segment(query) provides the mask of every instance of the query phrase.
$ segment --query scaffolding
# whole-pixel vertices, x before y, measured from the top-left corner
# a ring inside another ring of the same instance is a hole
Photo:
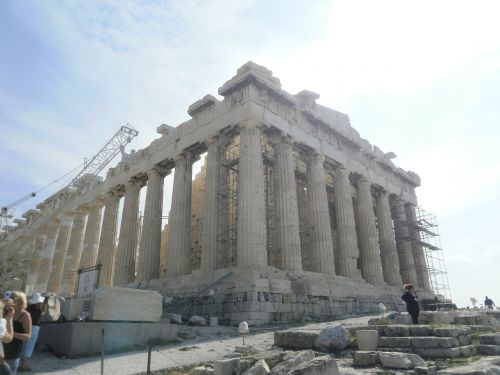
[[[444,297],[445,302],[451,301],[451,293],[448,279],[448,275],[445,264],[443,251],[441,247],[438,227],[435,215],[428,212],[419,207],[416,207],[416,223],[412,223],[419,231],[420,235],[420,239],[419,243],[422,247],[424,252],[431,286],[435,294]]]

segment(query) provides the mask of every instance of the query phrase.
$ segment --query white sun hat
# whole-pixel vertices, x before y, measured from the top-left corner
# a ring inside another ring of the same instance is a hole
[[[34,293],[30,298],[28,302],[30,303],[28,304],[35,304],[43,302],[45,299],[46,298],[40,295],[42,294],[38,293]]]

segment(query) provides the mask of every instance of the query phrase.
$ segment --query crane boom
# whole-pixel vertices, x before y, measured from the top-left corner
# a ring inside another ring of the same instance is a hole
[[[83,176],[97,176],[111,161],[118,153],[123,151],[126,144],[130,143],[138,134],[138,131],[132,128],[130,124],[127,123],[128,126],[122,126],[106,144],[93,156],[89,162],[86,162],[82,170],[71,181],[67,186],[71,190],[77,190],[81,188],[81,181]]]

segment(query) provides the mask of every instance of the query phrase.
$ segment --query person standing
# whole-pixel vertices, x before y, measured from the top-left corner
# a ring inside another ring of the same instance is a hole
[[[416,292],[414,286],[411,284],[405,284],[405,292],[402,297],[401,297],[406,304],[406,308],[411,317],[414,324],[418,324],[419,310],[419,305]]]
[[[0,375],[11,375],[10,367],[9,366],[4,359],[3,344],[1,343],[10,343],[13,338],[13,322],[14,308],[9,303],[6,308],[4,301],[0,300]],[[7,300],[7,303],[11,302],[11,300]],[[5,310],[5,318],[3,316]]]
[[[32,324],[31,337],[29,340],[23,342],[23,344],[20,361],[20,365],[18,371],[21,372],[31,371],[28,365],[28,358],[31,358],[37,339],[39,333],[40,327],[40,320],[44,309],[42,305],[45,299],[40,293],[34,293],[31,297],[28,302],[29,304],[27,310],[31,317]]]
[[[20,360],[23,342],[29,340],[31,336],[31,318],[29,313],[25,309],[27,306],[27,302],[25,294],[19,291],[13,291],[11,297],[14,302],[13,331],[13,340],[9,343],[3,343],[4,354],[6,362],[10,366],[12,374],[16,375]]]
[[[485,296],[485,303],[484,301],[485,308],[489,309],[493,309],[493,308],[495,305],[492,299],[491,299],[487,296]]]

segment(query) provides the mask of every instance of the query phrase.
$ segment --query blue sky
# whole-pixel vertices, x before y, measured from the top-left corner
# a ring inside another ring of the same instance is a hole
[[[215,95],[218,88],[246,61],[252,60],[271,69],[287,91],[294,93],[306,89],[320,93],[319,103],[349,114],[353,126],[371,143],[397,155],[396,165],[418,172],[422,179],[422,186],[416,190],[421,206],[438,217],[453,296],[460,305],[466,305],[472,296],[480,300],[487,294],[500,304],[495,274],[500,266],[500,241],[497,234],[500,208],[500,110],[500,24],[497,20],[500,8],[497,1],[317,1],[313,2],[248,0],[238,1],[37,1],[7,0],[0,3],[0,204],[5,205],[47,184],[75,167],[98,150],[119,127],[129,121],[141,134],[132,144],[133,149],[145,147],[157,136],[155,129],[161,122],[175,126],[188,119],[187,107],[208,93]],[[15,212],[19,215],[56,190],[47,189],[37,198],[18,207]]]

